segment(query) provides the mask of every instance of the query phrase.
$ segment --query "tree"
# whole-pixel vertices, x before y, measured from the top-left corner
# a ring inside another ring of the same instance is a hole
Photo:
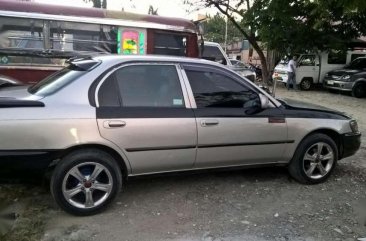
[[[151,15],[158,15],[158,8],[154,9],[155,8],[151,5],[149,5],[148,14]]]
[[[216,13],[213,17],[209,16],[207,16],[207,20],[205,21],[204,26],[205,30],[204,37],[207,41],[217,42],[220,43],[224,43],[225,39],[225,37],[223,33],[225,32],[226,24],[226,19],[222,14]],[[233,22],[228,22],[228,37],[227,35],[228,42],[226,43],[230,44],[234,42],[239,40],[239,41],[243,39],[242,35],[238,29],[231,23]]]
[[[84,2],[89,3],[87,2],[91,2],[93,3],[93,7],[96,8],[101,8],[106,9],[107,7],[107,0],[84,0]]]
[[[264,54],[263,49],[279,51],[283,53],[294,53],[300,51],[318,51],[333,48],[346,48],[348,42],[366,33],[366,5],[364,0],[185,0],[186,3],[201,8],[215,7],[220,13],[224,14],[248,41],[258,54],[261,61],[263,80],[267,82],[269,74],[267,64],[267,60]],[[262,44],[259,44],[259,39]]]

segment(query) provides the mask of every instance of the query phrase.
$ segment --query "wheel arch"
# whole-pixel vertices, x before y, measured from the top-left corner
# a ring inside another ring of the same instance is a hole
[[[338,155],[338,160],[341,159],[342,153],[342,145],[341,134],[335,130],[334,129],[326,128],[319,128],[321,129],[316,129],[310,132],[302,138],[298,145],[298,146],[308,137],[314,134],[322,134],[326,135],[332,139],[335,143],[337,147]],[[295,154],[296,153],[292,154],[295,155]],[[297,148],[296,149],[297,151]]]
[[[127,178],[129,173],[130,173],[130,167],[126,160],[116,150],[108,146],[100,144],[84,144],[80,145],[72,146],[64,150],[60,151],[57,155],[57,159],[50,164],[48,168],[48,172],[52,172],[62,157],[63,157],[75,151],[85,149],[95,149],[103,151],[109,154],[116,160],[124,178]]]
[[[361,84],[366,85],[366,78],[364,77],[356,79],[352,87],[352,88],[358,84],[361,83]]]

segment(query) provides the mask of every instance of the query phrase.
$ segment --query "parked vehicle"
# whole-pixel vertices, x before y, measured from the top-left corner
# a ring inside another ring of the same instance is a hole
[[[338,69],[343,67],[354,59],[361,56],[365,56],[366,52],[360,51],[361,50],[351,51],[352,50],[345,52],[335,51],[323,52],[319,54],[301,54],[298,59],[297,63],[296,74],[296,81],[299,86],[304,90],[308,90],[315,84],[322,84],[325,74],[333,70]],[[283,65],[286,63],[281,63],[277,66],[276,66],[273,74],[273,78],[282,82],[287,83],[287,65]]]
[[[92,8],[86,8],[63,6],[57,6],[50,4],[43,4],[32,1],[20,1],[0,0],[0,74],[17,80],[27,84],[33,84],[61,69],[69,57],[93,55],[97,53],[111,53],[123,55],[139,55],[150,54],[199,57],[197,27],[193,22],[184,19],[128,13],[121,11],[115,11]]]
[[[280,81],[281,82],[285,84],[287,84],[288,75],[287,70],[288,61],[287,59],[283,59],[276,65],[273,71],[272,78],[274,80]]]
[[[0,89],[0,172],[17,173],[34,171],[41,173],[52,170],[50,184],[52,195],[61,208],[68,212],[79,215],[89,215],[98,212],[110,203],[124,184],[127,177],[159,173],[220,168],[266,165],[287,166],[292,177],[302,183],[314,184],[325,181],[333,170],[338,160],[354,154],[360,147],[360,135],[356,121],[342,113],[288,100],[277,100],[237,73],[217,63],[198,59],[154,56],[100,56],[74,60],[69,66],[31,87],[22,86]]]
[[[204,47],[203,51],[201,50],[200,49],[201,54],[201,58],[219,63],[224,65],[238,73],[244,77],[248,78],[250,81],[254,82],[256,79],[256,75],[255,71],[252,70],[244,65],[232,64],[231,60],[228,57],[225,52],[220,45],[220,44],[213,42],[209,42],[205,41],[204,43]]]
[[[324,81],[324,87],[330,90],[338,90],[342,91],[351,92],[354,97],[360,98],[366,96],[366,57],[362,57],[354,60],[348,65],[341,69],[331,71],[325,75]]]

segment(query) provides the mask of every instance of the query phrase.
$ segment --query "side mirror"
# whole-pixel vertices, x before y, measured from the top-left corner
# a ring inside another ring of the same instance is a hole
[[[259,94],[259,96],[261,104],[261,108],[263,109],[267,109],[269,106],[269,98],[266,96],[262,94]]]

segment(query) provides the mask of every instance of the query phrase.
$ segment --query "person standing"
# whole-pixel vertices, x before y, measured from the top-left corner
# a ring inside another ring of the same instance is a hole
[[[287,90],[291,89],[290,88],[291,83],[292,85],[294,90],[297,90],[296,79],[296,62],[297,58],[296,56],[292,56],[294,57],[288,62],[287,71],[288,75],[287,86]]]

